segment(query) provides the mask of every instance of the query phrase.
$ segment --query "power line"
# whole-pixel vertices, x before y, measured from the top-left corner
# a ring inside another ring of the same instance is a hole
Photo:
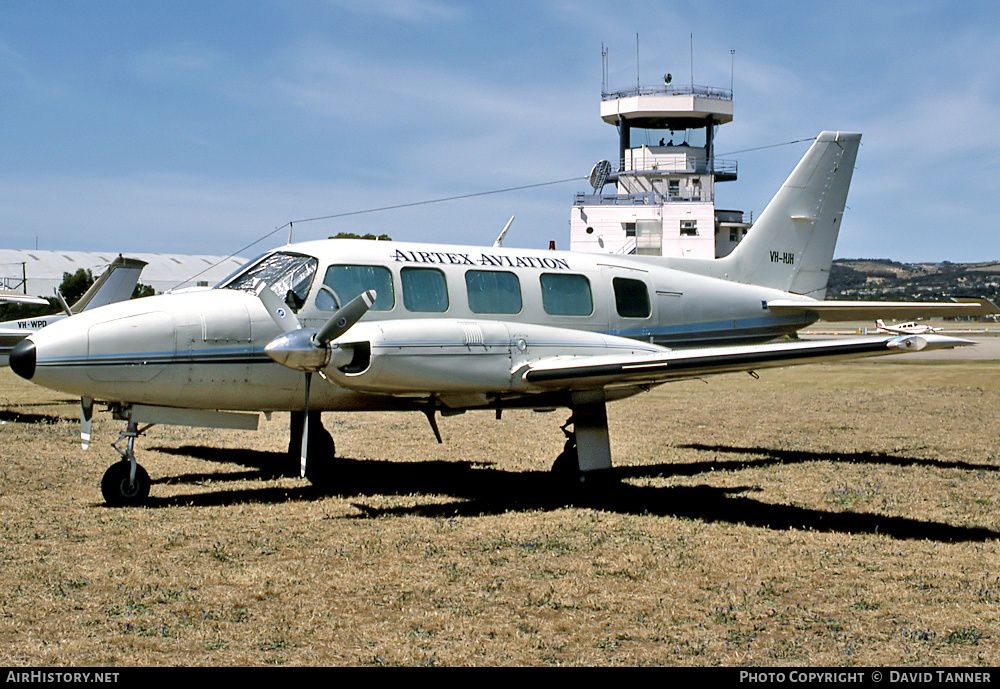
[[[402,204],[347,212],[298,220],[290,221],[284,227],[292,224],[337,218],[424,205],[449,201],[465,199],[495,194],[553,185],[586,179],[582,177],[575,177],[566,179],[507,188],[496,190],[480,192]]]
[[[532,184],[441,198],[375,208],[358,210],[328,215],[290,221],[274,229],[219,261],[175,286],[174,290],[185,282],[190,282],[206,272],[218,266],[286,228],[290,228],[296,223],[303,223],[351,216],[405,208],[449,201],[465,199],[559,184],[586,179],[582,177],[576,177],[559,180]]]
[[[776,144],[769,145],[735,151],[725,153],[716,155],[718,157],[723,157],[740,153],[750,152],[799,143],[809,141],[815,141],[816,137],[811,137],[802,139]]]

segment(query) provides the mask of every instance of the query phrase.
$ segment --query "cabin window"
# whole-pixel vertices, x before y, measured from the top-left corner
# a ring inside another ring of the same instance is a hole
[[[697,220],[680,220],[680,236],[698,236],[697,224]]]
[[[645,283],[640,280],[624,278],[613,278],[613,284],[617,311],[620,316],[630,318],[648,318],[651,312],[648,291]]]
[[[405,308],[409,311],[416,312],[432,312],[439,313],[447,311],[449,304],[445,275],[442,271],[432,268],[404,267],[400,273],[403,298]]]
[[[541,274],[540,279],[543,307],[546,313],[550,315],[567,316],[589,316],[593,311],[592,295],[589,281],[584,275],[566,274]]]
[[[519,280],[515,274],[502,271],[491,271],[469,270],[465,276],[470,310],[475,313],[506,314],[515,314],[521,312],[522,304]]]
[[[394,305],[393,283],[390,271],[382,266],[350,265],[332,265],[327,269],[324,281],[316,299],[316,307],[323,310],[333,311],[369,289],[374,289],[378,295],[370,310],[383,311],[392,309]]]

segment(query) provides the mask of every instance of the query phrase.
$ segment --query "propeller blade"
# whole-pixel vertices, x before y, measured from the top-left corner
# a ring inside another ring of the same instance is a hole
[[[314,342],[322,347],[341,336],[355,324],[369,309],[373,304],[377,296],[376,290],[367,290],[353,299],[340,309],[328,320],[314,337]]]
[[[300,328],[301,326],[295,314],[289,306],[268,287],[265,285],[258,291],[257,295],[273,320],[285,333],[293,331]]]
[[[81,397],[81,425],[80,432],[82,447],[85,451],[88,449],[91,438],[92,423],[93,417],[93,399],[85,397]]]
[[[311,372],[307,371],[305,374],[305,404],[300,456],[300,477],[304,478],[306,475],[308,446],[309,426],[309,404],[311,380]]]

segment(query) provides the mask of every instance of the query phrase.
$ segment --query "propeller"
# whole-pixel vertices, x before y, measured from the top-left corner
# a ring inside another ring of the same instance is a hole
[[[318,372],[322,375],[322,369],[329,364],[333,349],[332,342],[343,335],[365,314],[375,301],[377,294],[374,289],[364,292],[336,311],[320,329],[303,328],[292,310],[267,286],[262,286],[257,295],[272,318],[284,332],[265,346],[264,351],[272,359],[278,363],[305,373],[305,403],[300,458],[300,475],[305,478],[307,465],[309,425],[309,403],[312,373]]]

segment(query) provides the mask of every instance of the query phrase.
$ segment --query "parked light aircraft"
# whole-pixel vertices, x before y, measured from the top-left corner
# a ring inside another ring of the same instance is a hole
[[[0,322],[0,365],[6,366],[8,362],[8,355],[15,345],[34,332],[68,316],[116,302],[130,299],[134,291],[141,271],[146,266],[146,262],[135,259],[125,258],[119,255],[108,266],[78,301],[71,306],[66,305],[58,291],[56,295],[62,305],[63,313]],[[38,297],[23,298],[26,295],[16,295],[10,301],[35,304],[48,304],[48,300]]]
[[[877,330],[883,332],[906,335],[910,335],[940,332],[943,328],[936,328],[926,324],[913,321],[888,325],[881,319],[877,319],[876,324]]]
[[[164,295],[105,306],[46,327],[19,344],[11,354],[11,368],[24,379],[82,397],[82,438],[89,442],[94,401],[103,401],[126,427],[113,445],[123,458],[106,471],[101,489],[108,504],[135,504],[147,499],[150,479],[135,457],[134,442],[151,423],[256,429],[259,412],[292,411],[291,449],[299,458],[301,475],[316,479],[331,472],[332,443],[311,442],[309,433],[322,411],[401,410],[424,412],[437,436],[436,415],[511,408],[570,409],[566,446],[552,468],[580,480],[612,466],[606,403],[635,395],[665,382],[720,373],[972,344],[968,341],[934,334],[765,343],[817,321],[899,316],[998,313],[987,300],[931,304],[822,301],[861,135],[826,131],[819,136],[742,242],[728,257],[709,261],[516,249],[355,240],[325,240],[284,246],[252,261],[213,289]]]

